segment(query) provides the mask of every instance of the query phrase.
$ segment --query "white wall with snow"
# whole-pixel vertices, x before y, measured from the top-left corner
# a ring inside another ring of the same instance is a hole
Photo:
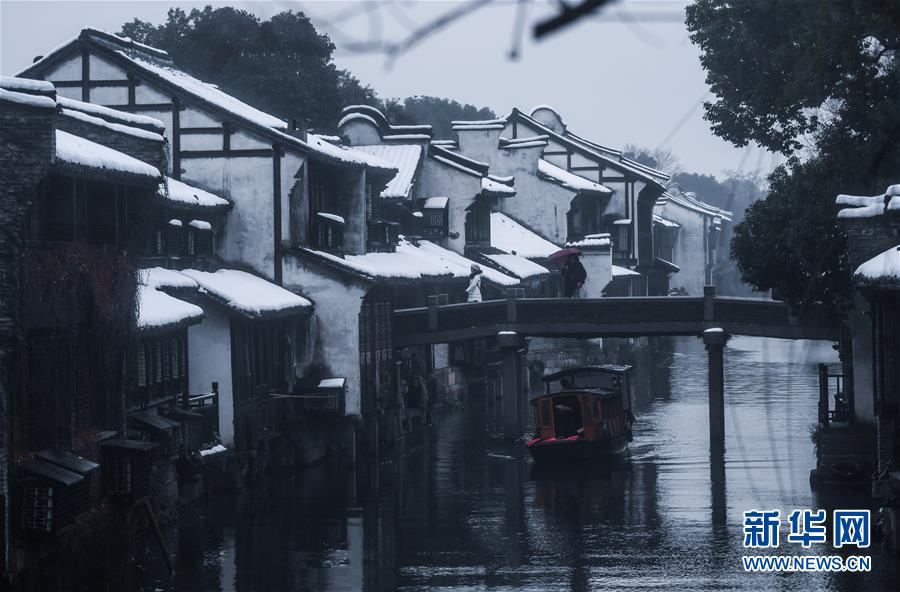
[[[333,375],[347,378],[346,415],[359,415],[361,410],[359,331],[359,315],[363,298],[368,290],[364,285],[338,273],[322,272],[321,268],[313,266],[289,253],[285,258],[283,283],[285,288],[301,292],[315,302],[315,322],[309,326],[315,331],[316,355],[318,361],[329,368]]]
[[[231,328],[229,316],[224,308],[214,303],[204,303],[205,317],[201,323],[188,327],[188,349],[189,391],[194,395],[211,391],[212,382],[219,382],[219,430],[221,438],[226,445],[233,446],[234,438],[234,406],[232,385],[231,348]]]

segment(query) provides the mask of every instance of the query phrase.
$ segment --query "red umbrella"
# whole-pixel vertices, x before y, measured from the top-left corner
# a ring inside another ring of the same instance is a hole
[[[567,247],[555,252],[547,257],[547,261],[551,263],[559,263],[565,261],[569,255],[575,255],[579,256],[583,254],[579,249],[572,247]]]

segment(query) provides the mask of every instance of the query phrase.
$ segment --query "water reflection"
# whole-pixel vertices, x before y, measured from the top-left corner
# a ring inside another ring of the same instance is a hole
[[[810,352],[784,342],[734,340],[726,353],[726,450],[710,451],[707,425],[706,362],[701,343],[681,342],[670,363],[642,373],[635,399],[635,440],[627,456],[611,466],[573,471],[540,471],[523,456],[523,445],[493,438],[495,409],[484,401],[443,419],[434,433],[374,466],[325,465],[274,478],[263,488],[238,496],[214,496],[206,507],[184,512],[177,526],[169,530],[170,548],[177,549],[177,573],[169,578],[152,544],[139,551],[140,562],[118,567],[114,580],[121,590],[329,590],[651,590],[895,590],[896,566],[872,547],[874,573],[836,576],[797,574],[790,576],[744,575],[740,570],[742,511],[753,508],[833,507],[835,501],[811,493],[807,477],[815,461],[807,427],[816,417],[817,382],[814,362],[832,354],[826,349]]]

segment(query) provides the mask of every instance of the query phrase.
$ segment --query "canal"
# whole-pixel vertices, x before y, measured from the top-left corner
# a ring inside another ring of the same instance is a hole
[[[541,474],[523,456],[523,445],[498,439],[488,406],[476,404],[443,416],[434,432],[373,465],[360,464],[355,470],[337,462],[274,477],[264,486],[238,496],[216,497],[203,506],[184,511],[165,535],[176,558],[176,575],[169,576],[153,539],[128,552],[138,559],[110,568],[108,590],[184,591],[393,590],[836,590],[896,590],[896,564],[875,545],[869,550],[873,567],[871,574],[744,574],[741,569],[743,510],[835,507],[827,495],[811,491],[808,478],[815,461],[809,428],[816,418],[817,384],[815,361],[836,361],[829,346],[737,337],[726,352],[726,452],[723,464],[709,462],[707,422],[706,355],[697,340],[679,340],[674,357],[650,371],[635,397],[635,439],[626,458],[607,468]],[[841,505],[867,504],[864,491],[855,500],[842,500]],[[791,544],[780,553],[801,554],[800,548]]]

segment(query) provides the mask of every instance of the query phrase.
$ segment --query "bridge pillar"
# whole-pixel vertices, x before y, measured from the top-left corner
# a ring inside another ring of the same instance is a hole
[[[709,400],[710,445],[712,450],[724,450],[725,434],[724,387],[724,347],[727,340],[727,336],[722,328],[711,328],[703,331],[703,341],[708,352],[708,378]]]
[[[522,346],[522,340],[516,332],[504,331],[497,334],[497,343],[500,348],[502,361],[501,388],[502,399],[501,404],[501,413],[504,438],[519,438],[524,432],[525,385],[522,379],[522,371],[520,351]]]

